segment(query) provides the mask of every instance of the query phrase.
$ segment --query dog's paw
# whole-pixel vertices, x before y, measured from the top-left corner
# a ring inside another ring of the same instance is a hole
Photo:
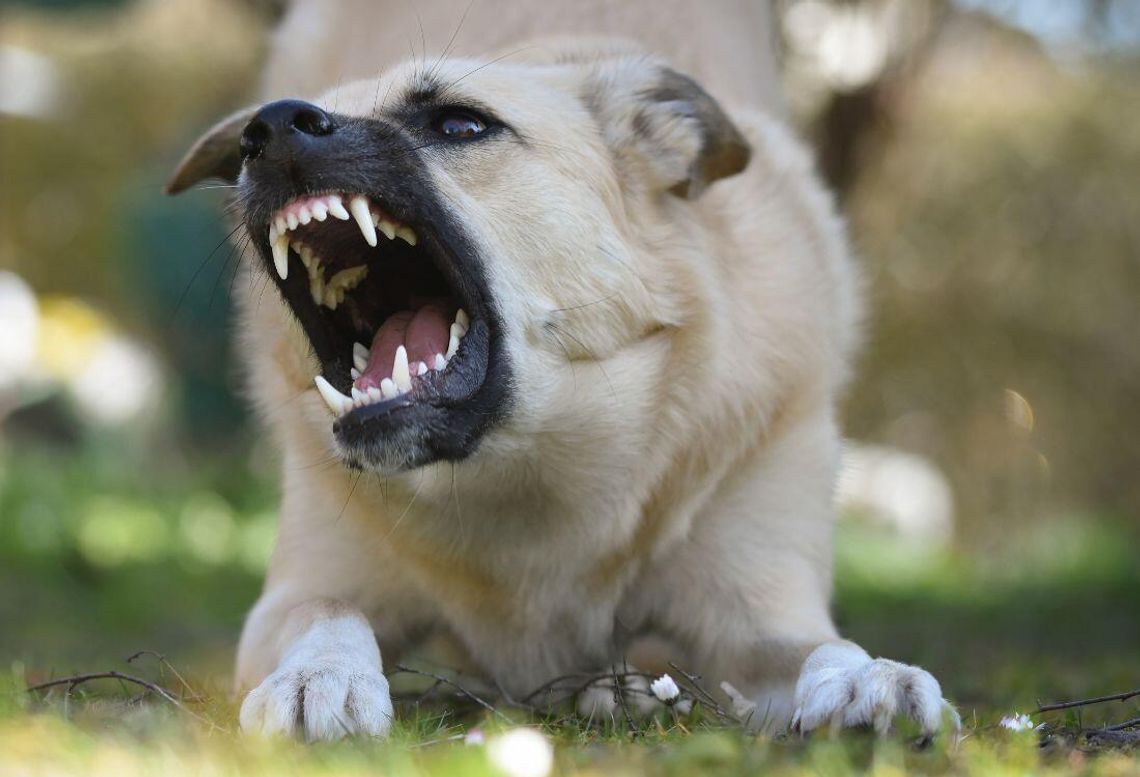
[[[939,682],[923,669],[882,658],[872,659],[857,646],[846,643],[823,645],[806,660],[795,690],[792,729],[806,732],[827,724],[833,730],[843,727],[870,725],[881,735],[889,730],[896,716],[903,715],[917,723],[925,735],[931,735],[941,728],[946,718],[956,730],[961,725],[955,709],[943,698]]]
[[[579,716],[593,722],[606,722],[620,719],[627,713],[638,718],[644,718],[661,709],[662,705],[651,692],[649,682],[643,675],[628,673],[623,676],[619,695],[614,675],[601,677],[579,692],[576,699],[576,707]]]
[[[390,728],[393,712],[388,683],[382,672],[378,649],[370,630],[365,644],[347,628],[321,623],[293,645],[277,669],[246,697],[239,712],[242,731],[273,735],[298,736],[310,741],[333,740],[352,735],[385,736]],[[346,639],[346,631],[357,639]]]

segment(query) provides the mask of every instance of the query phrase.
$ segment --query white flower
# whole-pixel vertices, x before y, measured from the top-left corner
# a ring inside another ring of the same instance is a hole
[[[487,753],[493,765],[510,777],[546,777],[553,769],[553,746],[540,732],[530,728],[518,728],[495,737],[487,745]]]
[[[1000,722],[1000,726],[1012,731],[1024,731],[1033,729],[1034,727],[1029,715],[1021,713],[1015,713],[1014,715],[1003,717]]]
[[[672,677],[667,674],[662,675],[650,684],[650,689],[653,695],[662,702],[668,705],[673,704],[678,698],[680,691]]]
[[[473,728],[466,733],[463,739],[465,745],[472,746],[476,746],[485,744],[486,740],[483,730],[479,728]]]

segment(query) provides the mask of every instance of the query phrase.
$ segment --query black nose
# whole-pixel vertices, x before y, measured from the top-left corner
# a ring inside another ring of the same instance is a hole
[[[266,150],[276,146],[296,149],[310,142],[315,138],[330,135],[336,128],[330,116],[317,106],[300,100],[279,100],[265,105],[250,121],[243,130],[240,140],[240,147],[243,159],[254,159],[260,157]]]

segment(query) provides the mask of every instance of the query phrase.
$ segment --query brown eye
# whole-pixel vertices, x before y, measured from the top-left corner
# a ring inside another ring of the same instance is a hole
[[[464,112],[447,112],[438,116],[433,123],[432,129],[446,137],[460,139],[470,138],[480,134],[486,130],[486,123],[475,115]]]

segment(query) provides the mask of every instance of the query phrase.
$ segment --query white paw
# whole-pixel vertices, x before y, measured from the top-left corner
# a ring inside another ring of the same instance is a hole
[[[242,731],[273,735],[302,736],[308,741],[333,740],[352,735],[384,736],[389,731],[393,715],[388,683],[382,672],[379,652],[372,632],[357,619],[349,623],[331,619],[316,624],[290,647],[277,669],[246,697],[239,712]]]
[[[821,646],[806,660],[795,690],[792,728],[806,732],[826,724],[834,729],[871,724],[880,735],[888,731],[896,715],[904,715],[917,723],[925,735],[934,734],[941,726],[946,715],[955,729],[961,725],[957,713],[943,697],[939,683],[932,675],[920,668],[885,659],[872,659],[860,648],[849,643],[837,643]]]

